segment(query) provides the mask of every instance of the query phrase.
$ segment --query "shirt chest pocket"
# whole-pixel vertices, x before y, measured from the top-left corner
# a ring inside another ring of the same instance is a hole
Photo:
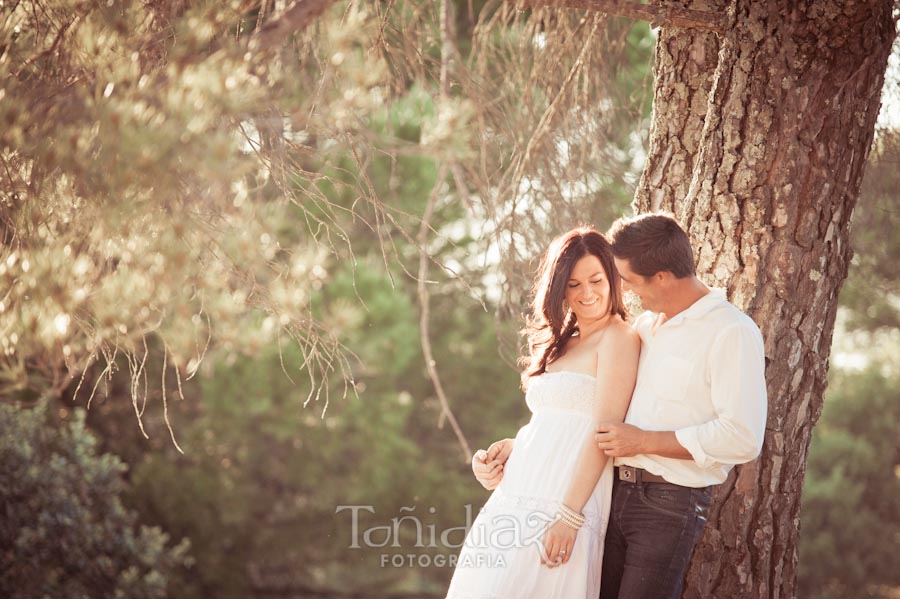
[[[685,400],[691,375],[693,371],[694,365],[692,361],[672,355],[668,355],[648,365],[652,367],[647,369],[647,376],[651,377],[652,387],[659,399],[667,403],[681,403]]]

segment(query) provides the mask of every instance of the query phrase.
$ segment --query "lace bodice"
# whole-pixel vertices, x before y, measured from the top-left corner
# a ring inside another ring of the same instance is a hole
[[[597,379],[591,375],[570,371],[554,371],[541,374],[530,381],[526,395],[526,403],[533,414],[544,409],[555,409],[591,413]]]

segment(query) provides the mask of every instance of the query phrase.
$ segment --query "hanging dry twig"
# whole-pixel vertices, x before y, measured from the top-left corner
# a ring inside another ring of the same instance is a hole
[[[427,252],[428,234],[431,227],[431,220],[436,203],[448,173],[453,167],[442,163],[427,202],[421,221],[417,239],[420,249],[417,287],[420,310],[420,337],[426,368],[433,385],[442,409],[439,419],[439,428],[445,420],[449,421],[462,450],[462,461],[469,462],[472,454],[471,448],[451,408],[440,378],[432,351],[429,332],[430,298],[427,287],[428,283],[428,269],[430,259]],[[449,0],[441,0],[440,7],[441,53],[440,84],[440,98],[442,102],[448,101],[450,92],[451,64],[454,54],[454,46],[451,28],[452,14]]]

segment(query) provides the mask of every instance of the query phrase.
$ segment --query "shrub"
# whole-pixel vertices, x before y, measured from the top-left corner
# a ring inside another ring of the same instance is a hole
[[[0,529],[0,596],[16,599],[103,597],[137,599],[166,597],[169,578],[190,563],[187,540],[174,547],[168,546],[168,537],[160,529],[137,525],[136,513],[125,508],[119,498],[126,486],[122,476],[126,468],[119,458],[110,454],[98,455],[95,438],[84,428],[84,410],[76,410],[68,423],[56,423],[46,402],[32,409],[22,409],[0,404]]]

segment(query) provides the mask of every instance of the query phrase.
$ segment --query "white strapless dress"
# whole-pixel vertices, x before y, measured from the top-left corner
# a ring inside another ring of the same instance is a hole
[[[578,532],[570,561],[564,565],[549,569],[541,564],[539,543],[549,522],[554,517],[574,477],[576,464],[585,440],[592,436],[591,417],[596,379],[590,375],[566,371],[546,372],[532,379],[526,394],[526,402],[532,413],[531,421],[519,430],[502,479],[474,521],[459,555],[446,599],[596,599],[599,595],[603,545],[609,514],[613,477],[613,465],[610,459],[583,511],[587,522]]]

